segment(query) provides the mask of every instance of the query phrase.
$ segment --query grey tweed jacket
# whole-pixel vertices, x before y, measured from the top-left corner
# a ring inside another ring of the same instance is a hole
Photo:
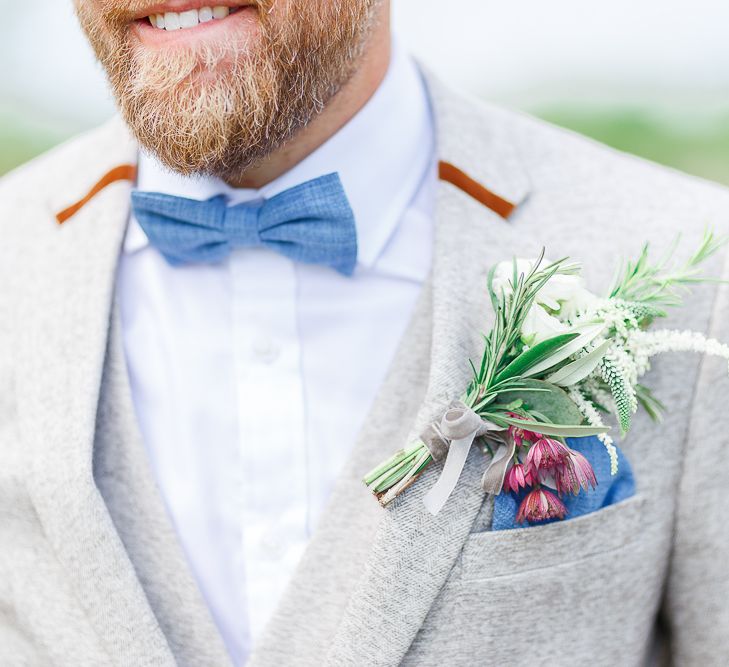
[[[567,255],[584,262],[590,288],[605,288],[619,256],[635,254],[646,239],[660,252],[681,232],[687,247],[696,243],[705,225],[729,231],[729,193],[722,188],[620,154],[527,117],[487,106],[454,94],[429,77],[436,118],[439,158],[460,171],[439,186],[433,269],[400,350],[293,580],[250,659],[250,667],[319,666],[603,665],[625,667],[650,663],[700,666],[729,665],[729,531],[727,527],[729,464],[729,381],[724,363],[687,354],[660,358],[648,382],[670,409],[659,426],[640,416],[622,446],[634,468],[639,491],[633,498],[590,515],[549,526],[490,532],[492,498],[484,498],[478,482],[485,463],[473,450],[458,488],[438,516],[429,516],[420,501],[439,471],[433,469],[386,511],[379,507],[359,481],[363,473],[409,439],[461,392],[469,373],[468,358],[479,355],[479,333],[489,328],[491,315],[483,285],[489,266],[513,255],[532,256],[545,244],[551,257]],[[49,153],[0,181],[0,666],[226,666],[230,661],[190,572],[151,475],[133,413],[113,297],[115,270],[128,216],[130,183],[109,184],[60,227],[53,215],[81,197],[112,167],[136,161],[137,148],[118,119]],[[670,323],[729,340],[729,287],[719,284],[698,287]],[[707,269],[729,279],[727,256],[716,257]],[[506,201],[517,206],[508,221],[496,213]]]

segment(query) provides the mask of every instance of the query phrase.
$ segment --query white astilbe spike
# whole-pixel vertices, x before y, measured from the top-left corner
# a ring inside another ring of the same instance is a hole
[[[639,365],[646,364],[650,357],[667,352],[682,352],[687,351],[719,357],[727,361],[729,373],[729,346],[714,339],[706,338],[703,334],[693,331],[666,330],[648,331],[637,330],[630,333],[629,342],[631,349],[635,351],[636,357],[642,357],[639,361]]]
[[[604,427],[604,424],[598,411],[592,403],[577,388],[573,387],[569,392],[570,397],[574,402],[589,424],[595,427]],[[597,436],[605,447],[610,459],[611,476],[617,474],[618,470],[618,454],[612,438],[607,433],[602,433]]]
[[[594,404],[598,404],[603,407],[609,412],[615,409],[613,398],[611,393],[602,386],[598,381],[594,373],[593,376],[589,378],[579,385],[584,396]]]

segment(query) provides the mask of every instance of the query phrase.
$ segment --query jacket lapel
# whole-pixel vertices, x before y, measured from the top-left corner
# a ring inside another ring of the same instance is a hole
[[[97,403],[106,348],[116,266],[129,212],[129,182],[114,182],[97,195],[61,227],[53,216],[73,200],[80,199],[99,178],[117,165],[136,162],[136,147],[119,120],[92,134],[93,143],[77,153],[69,152],[69,163],[45,179],[53,188],[21,223],[37,228],[27,255],[25,283],[29,288],[24,307],[24,335],[18,344],[18,399],[21,436],[30,450],[28,488],[45,532],[55,550],[90,621],[114,663],[172,665],[172,656],[92,477],[92,459]]]
[[[351,598],[328,657],[328,665],[399,665],[449,574],[485,498],[479,484],[484,467],[483,458],[474,447],[454,493],[437,516],[429,515],[421,500],[437,478],[441,468],[433,465],[414,486],[383,512],[362,577]],[[433,268],[433,324],[430,375],[427,394],[410,437],[416,437],[428,422],[440,417],[451,401],[460,397],[470,378],[469,358],[478,364],[482,345],[481,333],[490,330],[493,317],[485,286],[488,269],[518,250],[512,243],[514,225],[452,185],[443,183],[439,188]],[[430,79],[429,87],[434,104],[440,160],[454,165],[502,197],[516,204],[524,201],[529,187],[525,174],[504,127],[484,125],[484,114],[475,115],[470,107]]]

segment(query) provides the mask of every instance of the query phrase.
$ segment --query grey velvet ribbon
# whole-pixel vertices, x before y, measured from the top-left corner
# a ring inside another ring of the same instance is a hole
[[[429,450],[434,460],[438,462],[444,461],[443,469],[439,478],[424,498],[423,503],[434,516],[439,512],[453,491],[460,477],[473,441],[482,435],[497,450],[481,480],[482,488],[488,493],[497,494],[501,489],[508,464],[515,451],[515,444],[507,430],[479,417],[477,413],[459,401],[446,411],[440,422],[431,424],[421,435],[421,439]]]

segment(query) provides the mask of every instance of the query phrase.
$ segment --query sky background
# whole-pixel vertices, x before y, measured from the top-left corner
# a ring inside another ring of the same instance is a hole
[[[606,2],[579,0],[393,0],[393,21],[396,35],[423,63],[453,85],[492,100],[528,110],[610,142],[607,130],[592,127],[599,119],[627,113],[642,113],[655,130],[656,124],[669,124],[677,141],[690,141],[692,132],[699,142],[712,142],[705,136],[710,130],[722,140],[729,121],[729,0],[613,0]],[[114,112],[103,75],[75,22],[71,0],[35,0],[31,3],[0,0],[3,19],[0,29],[0,123],[4,127],[8,154],[23,136],[19,155],[36,152],[48,143],[99,122]],[[640,127],[630,129],[640,139]]]

